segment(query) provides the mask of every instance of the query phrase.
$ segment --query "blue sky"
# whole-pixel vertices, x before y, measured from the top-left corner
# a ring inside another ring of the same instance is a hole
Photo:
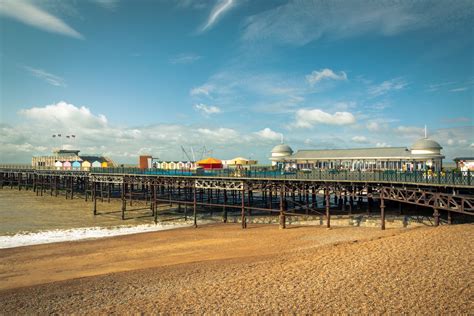
[[[184,159],[180,146],[198,148],[204,145],[218,158],[227,159],[237,156],[254,157],[267,164],[271,148],[280,142],[280,134],[294,149],[408,146],[423,135],[423,126],[427,124],[429,136],[441,143],[448,160],[456,156],[474,156],[474,70],[473,1],[250,1],[226,0],[208,1],[44,0],[0,0],[0,111],[0,162],[29,162],[32,155],[46,154],[59,145],[50,135],[58,133],[77,135],[73,142],[63,142],[66,148],[76,147],[87,153],[103,153],[120,162],[136,162],[138,154],[150,153],[164,159]]]

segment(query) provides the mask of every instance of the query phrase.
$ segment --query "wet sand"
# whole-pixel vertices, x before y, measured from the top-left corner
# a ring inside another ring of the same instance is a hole
[[[273,225],[264,226],[252,225],[246,231],[233,224],[218,224],[194,229],[190,228],[94,240],[33,246],[0,250],[0,289],[1,313],[140,313],[217,313],[221,314],[264,313],[454,313],[472,314],[474,310],[474,272],[473,261],[474,225],[463,225],[406,229],[389,229],[338,227],[330,230],[320,227],[293,227],[284,231]]]

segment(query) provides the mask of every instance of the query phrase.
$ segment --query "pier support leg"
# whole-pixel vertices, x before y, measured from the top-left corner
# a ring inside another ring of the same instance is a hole
[[[224,202],[223,209],[223,223],[227,223],[227,207],[226,209],[227,201],[227,192],[225,188],[223,191],[223,204]]]
[[[436,227],[438,227],[440,222],[440,215],[438,209],[434,209],[434,215],[433,213],[435,223],[434,221],[434,223]]]
[[[326,212],[327,228],[330,228],[330,191],[328,186],[326,186],[325,193],[325,199],[326,203],[325,204]]]
[[[280,205],[279,224],[279,228],[281,229],[285,229],[286,227],[285,207],[284,192],[284,184],[282,184],[280,188]]]
[[[451,211],[448,211],[447,218],[448,225],[452,225],[452,215]]]
[[[97,207],[96,190],[96,184],[94,181],[93,185],[93,189],[92,193],[94,206],[93,207],[93,214],[96,215],[97,215]]]
[[[381,229],[384,230],[385,230],[385,206],[383,196],[381,196],[380,201],[381,218]]]
[[[196,188],[194,183],[193,194],[193,211],[194,223],[194,227],[197,228],[197,203]]]
[[[126,197],[125,193],[126,189],[127,186],[125,182],[122,184],[121,197],[122,201],[121,216],[122,220],[125,220],[126,202]],[[94,198],[94,201],[96,201],[96,198]]]
[[[247,226],[245,214],[245,185],[242,189],[241,196],[241,219],[242,229],[248,228],[247,227]]]

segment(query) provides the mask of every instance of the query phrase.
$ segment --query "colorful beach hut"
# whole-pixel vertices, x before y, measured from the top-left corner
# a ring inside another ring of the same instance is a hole
[[[204,159],[197,162],[197,165],[207,170],[212,169],[222,169],[223,165],[221,160],[214,158],[211,157]]]
[[[72,166],[70,161],[65,161],[63,164],[63,169],[65,170],[69,170],[71,169],[71,165]]]
[[[78,161],[74,161],[72,164],[72,169],[75,170],[80,170],[81,166],[81,163]]]
[[[101,163],[100,162],[96,160],[96,161],[93,162],[92,165],[93,168],[100,168],[101,167]]]
[[[61,161],[56,161],[54,165],[55,167],[55,169],[60,170],[62,169],[63,165]]]
[[[103,168],[107,168],[108,167],[108,163],[105,161],[104,160],[101,164],[102,169]]]
[[[86,160],[87,161],[83,161],[82,164],[82,169],[85,170],[90,170],[91,164],[90,162]]]

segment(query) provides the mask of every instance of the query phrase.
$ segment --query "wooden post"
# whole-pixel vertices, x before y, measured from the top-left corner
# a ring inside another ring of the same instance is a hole
[[[241,221],[242,227],[243,229],[247,228],[247,225],[245,215],[245,185],[244,183],[242,187],[241,198]]]
[[[329,186],[326,185],[325,193],[325,197],[326,205],[325,204],[326,210],[327,228],[330,228],[330,195]]]
[[[286,227],[285,207],[284,193],[285,191],[284,183],[282,183],[280,187],[280,205],[279,224],[279,228],[281,229],[285,229]]]
[[[380,201],[381,219],[381,229],[384,230],[385,230],[385,207],[383,195],[383,190],[380,196]]]
[[[196,186],[194,182],[193,191],[193,211],[194,223],[194,227],[197,228],[197,203]]]
[[[447,218],[448,225],[452,225],[452,216],[451,211],[448,211]]]

